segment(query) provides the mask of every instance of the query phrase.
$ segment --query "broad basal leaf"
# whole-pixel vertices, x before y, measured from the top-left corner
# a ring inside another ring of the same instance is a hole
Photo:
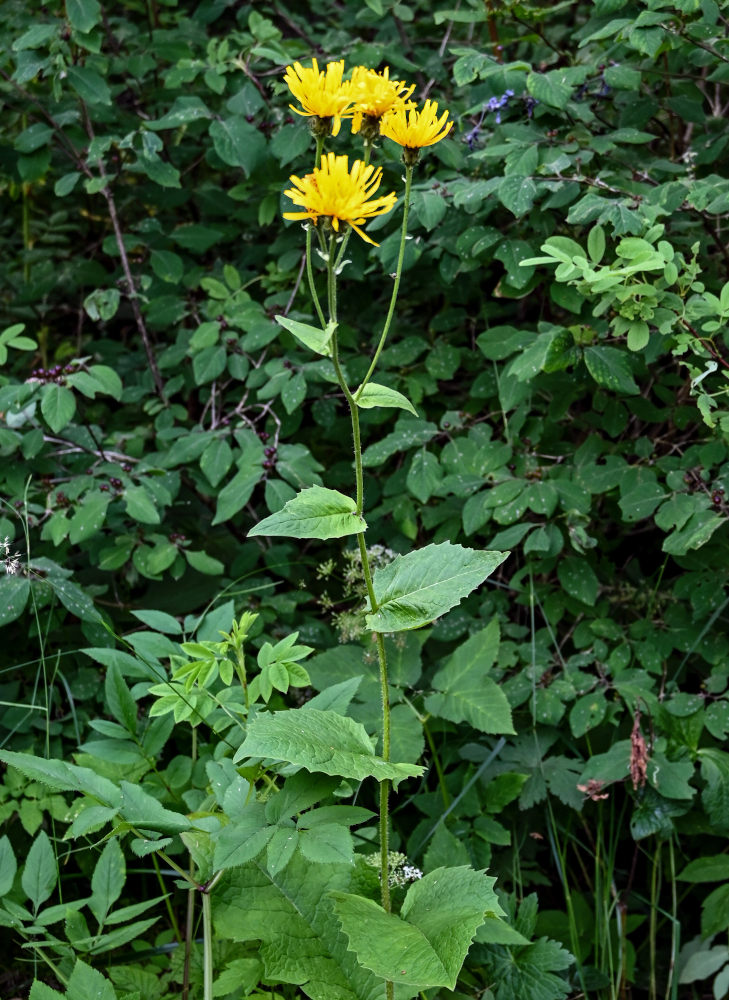
[[[275,321],[294,336],[299,341],[317,353],[326,356],[331,354],[330,341],[337,327],[336,323],[329,323],[324,330],[313,326],[296,321],[282,315],[274,316]]]
[[[336,891],[331,893],[337,915],[360,964],[386,979],[399,983],[405,983],[422,990],[441,986],[453,990],[472,939],[486,912],[503,914],[493,890],[495,879],[464,866],[457,868],[439,868],[410,886],[399,917],[387,913],[376,903],[364,897]]]
[[[405,395],[386,386],[370,382],[362,390],[355,393],[355,398],[358,406],[365,409],[379,407],[400,408],[408,411],[417,416],[417,412],[415,408]]]
[[[216,937],[240,942],[261,941],[257,952],[264,964],[266,979],[298,985],[303,993],[314,1000],[385,1000],[384,980],[358,965],[355,955],[347,949],[347,940],[341,932],[328,895],[331,890],[347,891],[352,870],[348,865],[332,864],[313,865],[296,853],[287,866],[272,875],[261,862],[249,864],[233,872],[213,898],[213,913]],[[417,992],[414,988],[396,983],[396,1000],[407,1000]]]
[[[387,762],[376,756],[367,732],[360,723],[331,711],[307,709],[296,711],[283,711],[270,714],[259,714],[249,725],[246,739],[235,755],[234,761],[252,757],[269,758],[298,765],[311,771],[360,780],[370,776],[380,780],[390,779],[396,784],[404,778],[421,775],[423,767]]]
[[[378,609],[367,615],[367,627],[378,632],[393,632],[417,628],[429,623],[455,606],[490,575],[508,556],[509,552],[479,551],[446,542],[426,547],[395,558],[391,563],[376,571],[372,580]]]
[[[331,539],[364,532],[367,526],[363,518],[357,515],[355,501],[335,490],[316,485],[301,491],[284,505],[283,509],[262,520],[249,532],[249,536],[264,535],[303,538]]]

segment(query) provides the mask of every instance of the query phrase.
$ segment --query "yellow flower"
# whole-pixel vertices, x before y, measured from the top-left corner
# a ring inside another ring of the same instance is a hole
[[[397,108],[385,114],[380,125],[381,134],[390,138],[400,145],[410,150],[416,150],[437,143],[450,133],[451,124],[448,120],[448,111],[444,111],[438,119],[438,104],[427,99],[421,111]]]
[[[320,216],[330,219],[333,229],[338,232],[341,223],[349,224],[366,242],[378,246],[360,227],[367,219],[391,211],[396,201],[395,192],[372,199],[381,182],[382,170],[359,160],[354,161],[350,171],[346,154],[338,156],[331,152],[321,157],[321,167],[302,178],[291,176],[290,180],[294,186],[283,193],[305,211],[284,213],[284,218],[291,220],[309,219],[316,225]]]
[[[379,120],[387,112],[395,108],[414,108],[414,103],[408,100],[414,89],[414,85],[408,86],[404,81],[390,80],[388,66],[380,73],[359,65],[353,69],[350,95],[355,103],[353,111],[352,132],[355,134],[359,132],[364,118]]]
[[[287,67],[284,78],[292,94],[299,102],[303,110],[290,105],[293,111],[301,116],[332,119],[332,135],[336,136],[339,131],[342,117],[351,117],[350,82],[342,80],[344,69],[344,60],[327,63],[325,72],[319,70],[317,60],[313,58],[311,67],[304,67],[297,62]]]

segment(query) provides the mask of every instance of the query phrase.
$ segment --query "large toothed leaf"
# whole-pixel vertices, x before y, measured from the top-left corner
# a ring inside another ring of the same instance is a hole
[[[317,353],[326,356],[332,354],[330,345],[332,337],[337,327],[336,323],[329,323],[324,330],[313,326],[296,321],[282,315],[274,317],[277,323],[292,334],[299,341]]]
[[[472,940],[486,913],[503,914],[493,890],[495,879],[464,866],[450,869],[440,868],[410,886],[399,917],[385,912],[378,904],[367,898],[337,891],[330,894],[351,950],[355,952],[361,965],[386,979],[415,986],[420,990],[438,987],[453,989]]]
[[[313,486],[301,491],[284,505],[281,510],[262,520],[249,532],[249,536],[264,535],[303,538],[331,539],[364,532],[367,526],[363,518],[357,515],[355,501],[335,490],[319,486]]]
[[[268,758],[301,766],[310,771],[360,780],[370,776],[380,780],[390,779],[396,784],[404,778],[421,775],[423,768],[415,765],[387,762],[376,756],[370,739],[360,723],[331,711],[307,708],[302,710],[259,714],[249,725],[246,739],[234,757],[235,761],[251,757]]]
[[[369,628],[378,632],[392,632],[413,629],[428,624],[451,609],[476,588],[508,557],[508,552],[474,550],[445,542],[431,545],[396,558],[389,564],[375,572],[373,582],[378,608],[376,612],[368,614],[366,620]]]
[[[233,871],[212,898],[216,938],[244,942],[258,942],[256,953],[264,964],[266,979],[298,985],[302,995],[315,1000],[385,1000],[385,983],[382,979],[362,967],[347,946],[347,939],[341,931],[328,895],[331,890],[348,891],[353,868],[348,864],[312,864],[297,852],[286,867],[274,872],[268,870],[262,859]],[[407,1000],[418,992],[413,988],[396,982],[395,1000]]]

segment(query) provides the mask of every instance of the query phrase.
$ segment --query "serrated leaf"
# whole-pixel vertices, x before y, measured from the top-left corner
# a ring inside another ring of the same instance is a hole
[[[310,861],[317,863],[337,863],[354,864],[354,848],[351,834],[346,827],[337,823],[323,823],[311,829],[305,829],[300,833],[299,844],[302,854]]]
[[[386,913],[375,901],[347,893],[333,892],[334,907],[350,946],[363,966],[385,979],[414,986],[421,990],[437,987],[454,988],[473,937],[487,910],[503,916],[493,888],[494,879],[464,866],[457,868],[439,868],[410,886],[399,917]]]
[[[5,834],[0,840],[0,898],[8,894],[12,887],[17,870],[17,862],[11,845],[8,838]]]
[[[331,339],[337,327],[336,323],[328,323],[324,330],[289,318],[282,315],[274,316],[275,321],[294,336],[299,341],[317,353],[328,357],[331,353]]]
[[[66,1000],[116,1000],[116,993],[112,984],[101,972],[91,967],[78,959],[68,982]]]
[[[357,515],[355,501],[335,490],[319,486],[313,486],[301,491],[284,505],[283,509],[259,522],[249,533],[249,537],[260,535],[303,538],[331,539],[364,532],[367,526],[363,518]]]
[[[234,868],[251,861],[261,853],[276,832],[276,827],[268,825],[265,818],[265,807],[263,803],[253,802],[248,804],[241,818],[223,828],[216,836],[213,863],[216,870]]]
[[[120,816],[130,824],[141,830],[148,830],[174,834],[190,829],[193,825],[184,815],[165,808],[158,800],[138,786],[126,781],[120,781],[121,800],[119,810]]]
[[[92,894],[88,904],[92,912],[100,924],[104,924],[107,913],[120,896],[126,880],[126,865],[124,855],[116,838],[111,838],[105,846],[96,864],[91,881]]]
[[[121,671],[117,665],[111,664],[107,670],[104,686],[107,705],[111,714],[132,736],[136,735],[137,727],[137,705],[123,678]]]
[[[363,409],[379,407],[396,408],[407,410],[417,416],[417,412],[415,408],[405,395],[391,388],[376,383],[368,382],[361,391],[357,390],[354,394],[357,405]]]
[[[360,780],[370,776],[380,780],[390,779],[396,784],[405,778],[421,775],[423,767],[387,762],[376,756],[371,742],[363,726],[352,719],[330,711],[309,708],[305,710],[260,714],[249,724],[246,739],[235,755],[234,761],[252,757],[269,758],[298,765],[310,771]]]
[[[28,852],[21,880],[23,890],[28,898],[32,903],[35,910],[50,897],[56,885],[58,875],[55,854],[47,834],[42,830],[31,846]]]
[[[298,831],[292,827],[279,827],[273,834],[268,844],[266,855],[266,867],[269,873],[274,876],[284,869],[295,853],[299,840]]]
[[[508,556],[509,552],[479,551],[446,542],[426,547],[395,558],[391,563],[375,571],[372,581],[378,610],[368,613],[366,620],[369,629],[380,632],[392,632],[418,628],[429,623],[455,606],[482,583]]]
[[[432,683],[436,691],[425,699],[425,708],[433,715],[457,723],[467,722],[475,728],[488,734],[514,733],[509,703],[503,690],[490,678],[486,676],[498,652],[499,640],[499,630],[498,619],[494,619],[488,626],[457,649],[443,668],[436,673]]]
[[[68,764],[62,761],[42,758],[10,751],[0,751],[0,760],[16,768],[28,777],[45,785],[55,791],[69,791],[86,794],[105,804],[118,806],[120,799],[119,790],[113,782],[97,774],[89,768]]]
[[[234,871],[216,893],[214,912],[216,938],[245,942],[256,942],[256,952],[264,963],[266,977],[271,980],[300,985],[304,982],[306,994],[319,1000],[385,1000],[384,983],[358,964],[338,926],[328,894],[333,889],[348,890],[352,868],[342,865],[313,865],[296,853],[286,868],[272,876],[259,860]],[[413,993],[398,990],[398,1000],[404,1000]]]

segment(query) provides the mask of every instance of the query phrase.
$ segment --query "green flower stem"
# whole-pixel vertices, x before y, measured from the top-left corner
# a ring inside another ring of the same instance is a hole
[[[348,403],[352,423],[356,479],[357,513],[360,517],[363,512],[363,468],[358,406],[345,378],[339,361],[337,332],[335,328],[332,338],[332,359],[338,384]],[[388,857],[389,847],[389,801],[390,781],[381,781],[380,786],[380,871],[382,907],[387,913],[391,912]],[[374,632],[377,647],[380,675],[382,706],[382,719],[383,759],[388,761],[390,756],[391,730],[387,664],[383,634]],[[329,244],[328,265],[328,301],[330,322],[337,323],[336,269],[334,259],[335,236],[332,236]],[[370,564],[363,533],[357,535],[366,587],[372,613],[378,608],[373,586]],[[386,999],[394,999],[394,984],[386,980]]]
[[[322,329],[327,325],[324,316],[320,303],[314,280],[312,265],[312,224],[308,224],[306,228],[306,261],[307,277],[310,291],[312,298]],[[316,136],[316,147],[314,163],[314,168],[319,167],[324,144],[324,136]]]
[[[317,315],[323,330],[327,324],[326,323],[319,299],[314,280],[312,265],[312,224],[307,224],[306,231],[306,263],[307,277],[310,291]]]
[[[203,924],[203,992],[204,1000],[213,1000],[213,960],[212,956],[213,942],[213,933],[211,911],[211,899],[209,891],[203,891],[202,896]]]
[[[407,228],[411,187],[413,170],[413,165],[406,165],[405,192],[400,244],[393,288],[389,307],[385,322],[379,342],[368,371],[357,391],[355,399],[359,397],[365,386],[369,381],[375,369],[386,340],[394,313],[401,278],[407,234]]]

